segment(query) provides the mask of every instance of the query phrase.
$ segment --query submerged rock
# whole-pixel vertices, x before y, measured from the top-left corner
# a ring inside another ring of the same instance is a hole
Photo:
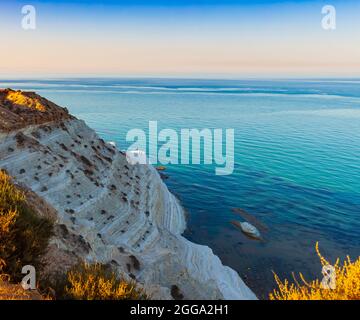
[[[251,224],[247,222],[243,222],[233,221],[231,223],[240,229],[243,233],[249,237],[254,239],[261,240],[261,235],[259,231],[256,227]]]
[[[234,208],[232,209],[233,213],[234,213],[240,216],[245,220],[256,227],[258,229],[265,232],[269,229],[267,225],[266,225],[257,218],[251,214],[240,208]]]

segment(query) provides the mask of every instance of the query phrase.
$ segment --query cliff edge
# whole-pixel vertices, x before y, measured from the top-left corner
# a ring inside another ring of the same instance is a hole
[[[80,259],[109,264],[120,274],[143,285],[154,299],[169,299],[181,296],[186,299],[257,299],[234,270],[223,265],[210,248],[192,243],[181,235],[186,227],[184,212],[178,201],[169,191],[154,168],[146,165],[129,165],[125,154],[101,139],[82,121],[70,115],[68,111],[34,93],[0,89],[0,168],[6,170],[13,178],[34,200],[35,206],[43,206],[41,212],[45,212],[55,220],[55,232],[44,260],[46,266],[45,271],[49,276],[66,271]]]

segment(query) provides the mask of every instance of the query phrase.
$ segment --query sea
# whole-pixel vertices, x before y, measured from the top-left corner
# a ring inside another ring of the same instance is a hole
[[[234,129],[234,170],[232,174],[224,176],[215,175],[215,164],[168,164],[164,173],[167,178],[165,182],[172,193],[176,195],[186,211],[188,227],[183,236],[196,243],[209,246],[224,264],[236,270],[248,286],[262,299],[267,299],[270,292],[275,288],[274,272],[281,278],[290,280],[301,272],[307,280],[321,279],[321,264],[315,250],[317,241],[321,253],[332,263],[349,255],[353,259],[360,257],[360,79],[257,79],[239,80],[128,78],[71,78],[67,79],[6,79],[0,80],[0,87],[34,91],[62,106],[67,107],[72,114],[83,120],[105,140],[115,142],[119,149],[126,150],[131,143],[125,141],[128,131],[136,128],[148,133],[149,121],[157,121],[159,129],[172,129],[180,133],[181,128],[198,129]],[[262,240],[251,239],[233,225],[232,221],[245,222],[245,217],[234,212],[235,208],[241,209],[247,218],[261,226]]]

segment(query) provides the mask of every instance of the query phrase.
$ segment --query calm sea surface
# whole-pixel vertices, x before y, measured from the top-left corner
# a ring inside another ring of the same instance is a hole
[[[180,200],[188,212],[188,229],[184,235],[193,242],[210,246],[225,264],[233,267],[260,298],[265,298],[274,287],[272,270],[282,277],[290,278],[292,271],[301,271],[309,279],[321,277],[321,267],[314,248],[317,240],[323,254],[331,260],[348,255],[356,259],[360,254],[360,80],[340,80],[234,81],[142,79],[69,79],[65,80],[0,80],[0,87],[9,87],[36,91],[60,105],[68,107],[71,113],[84,120],[106,140],[116,142],[119,148],[124,149],[128,146],[125,140],[127,131],[134,128],[141,128],[147,131],[149,120],[158,121],[159,129],[168,128],[179,130],[183,128],[235,128],[235,172],[228,176],[216,176],[212,165],[168,165],[166,173],[170,177],[166,182],[170,189]],[[250,240],[231,224],[231,220],[244,221],[241,217],[232,213],[231,208],[241,208],[268,226],[268,231],[263,233],[264,241]]]

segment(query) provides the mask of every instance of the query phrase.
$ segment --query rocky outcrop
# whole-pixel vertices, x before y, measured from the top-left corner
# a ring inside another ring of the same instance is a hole
[[[10,132],[10,131],[23,128],[29,125],[36,125],[52,121],[58,121],[73,118],[64,107],[62,108],[51,102],[45,99],[33,92],[28,92],[16,91],[9,89],[0,90],[0,131]]]
[[[34,97],[46,106],[45,110],[37,110],[37,106],[28,101],[30,111],[21,114],[23,121],[20,126],[9,122],[0,133],[0,167],[6,170],[18,184],[43,201],[48,214],[56,217],[55,233],[45,260],[47,273],[62,272],[76,262],[78,258],[110,264],[120,273],[126,277],[134,279],[143,284],[154,298],[171,299],[175,287],[177,295],[189,299],[255,299],[256,297],[244,283],[235,271],[223,265],[210,248],[192,243],[181,236],[186,227],[183,209],[177,200],[168,190],[155,168],[145,165],[135,165],[129,164],[124,153],[102,140],[83,122],[67,114],[65,110],[36,95],[21,93],[27,97]],[[32,112],[44,114],[41,122],[33,121]],[[57,111],[55,120],[45,113],[54,107]],[[6,118],[1,117],[1,122],[6,122]]]

